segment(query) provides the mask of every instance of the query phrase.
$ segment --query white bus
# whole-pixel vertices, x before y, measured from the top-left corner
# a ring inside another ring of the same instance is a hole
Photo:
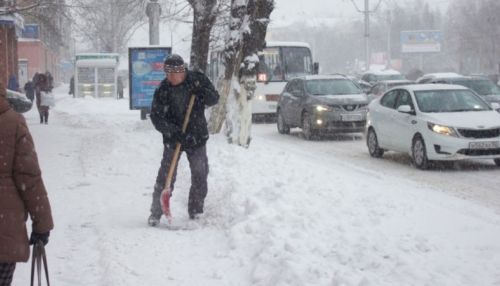
[[[282,91],[288,80],[296,77],[318,73],[319,65],[313,61],[310,45],[302,42],[267,42],[265,48],[259,54],[259,63],[257,75],[257,84],[254,97],[251,102],[252,116],[263,115],[275,115],[277,108],[277,102]],[[209,72],[209,76],[215,84],[222,75],[224,71],[223,64],[219,53],[213,53],[210,59]]]
[[[76,97],[92,96],[97,98],[100,97],[117,97],[117,69],[119,62],[119,55],[114,53],[82,53],[76,55],[75,62],[74,92]]]

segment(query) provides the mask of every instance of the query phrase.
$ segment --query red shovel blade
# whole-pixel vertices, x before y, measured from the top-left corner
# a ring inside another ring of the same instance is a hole
[[[168,188],[162,191],[160,199],[162,210],[165,216],[170,219],[171,218],[170,205],[171,190],[172,189]]]

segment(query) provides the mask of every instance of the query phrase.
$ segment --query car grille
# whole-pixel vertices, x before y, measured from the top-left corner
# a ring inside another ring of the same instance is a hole
[[[469,156],[483,156],[496,155],[500,155],[500,149],[498,148],[496,149],[462,149],[457,152],[457,153]]]
[[[494,138],[500,136],[500,128],[496,128],[494,129],[481,130],[469,129],[458,129],[459,133],[464,137],[469,138],[475,138],[479,139],[484,138]]]
[[[345,111],[352,112],[350,111],[355,111],[361,108],[366,106],[366,104],[347,104],[343,105],[328,105],[331,107],[335,109],[341,109]]]
[[[275,101],[275,102],[279,101],[279,99],[280,95],[278,94],[266,94],[266,101]]]

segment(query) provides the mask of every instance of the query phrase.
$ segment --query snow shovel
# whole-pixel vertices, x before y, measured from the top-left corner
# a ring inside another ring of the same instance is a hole
[[[162,210],[164,214],[170,222],[171,218],[170,206],[169,204],[172,191],[172,181],[175,169],[179,159],[180,153],[181,144],[178,142],[176,145],[175,149],[169,169],[165,185],[161,195],[160,199]],[[196,95],[192,94],[190,99],[188,107],[185,115],[184,120],[181,131],[183,135],[186,132],[190,117],[191,112],[193,107]]]

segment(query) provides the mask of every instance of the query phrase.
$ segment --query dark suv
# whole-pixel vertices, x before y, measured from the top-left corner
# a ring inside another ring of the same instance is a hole
[[[348,77],[340,75],[313,75],[304,77],[293,79],[288,82],[280,96],[278,103],[277,112],[278,117],[277,121],[278,131],[282,134],[286,134],[290,132],[290,128],[297,127],[302,128],[305,139],[309,140],[315,135],[330,132],[363,132],[366,121],[367,105],[369,101],[367,95],[354,83]]]

